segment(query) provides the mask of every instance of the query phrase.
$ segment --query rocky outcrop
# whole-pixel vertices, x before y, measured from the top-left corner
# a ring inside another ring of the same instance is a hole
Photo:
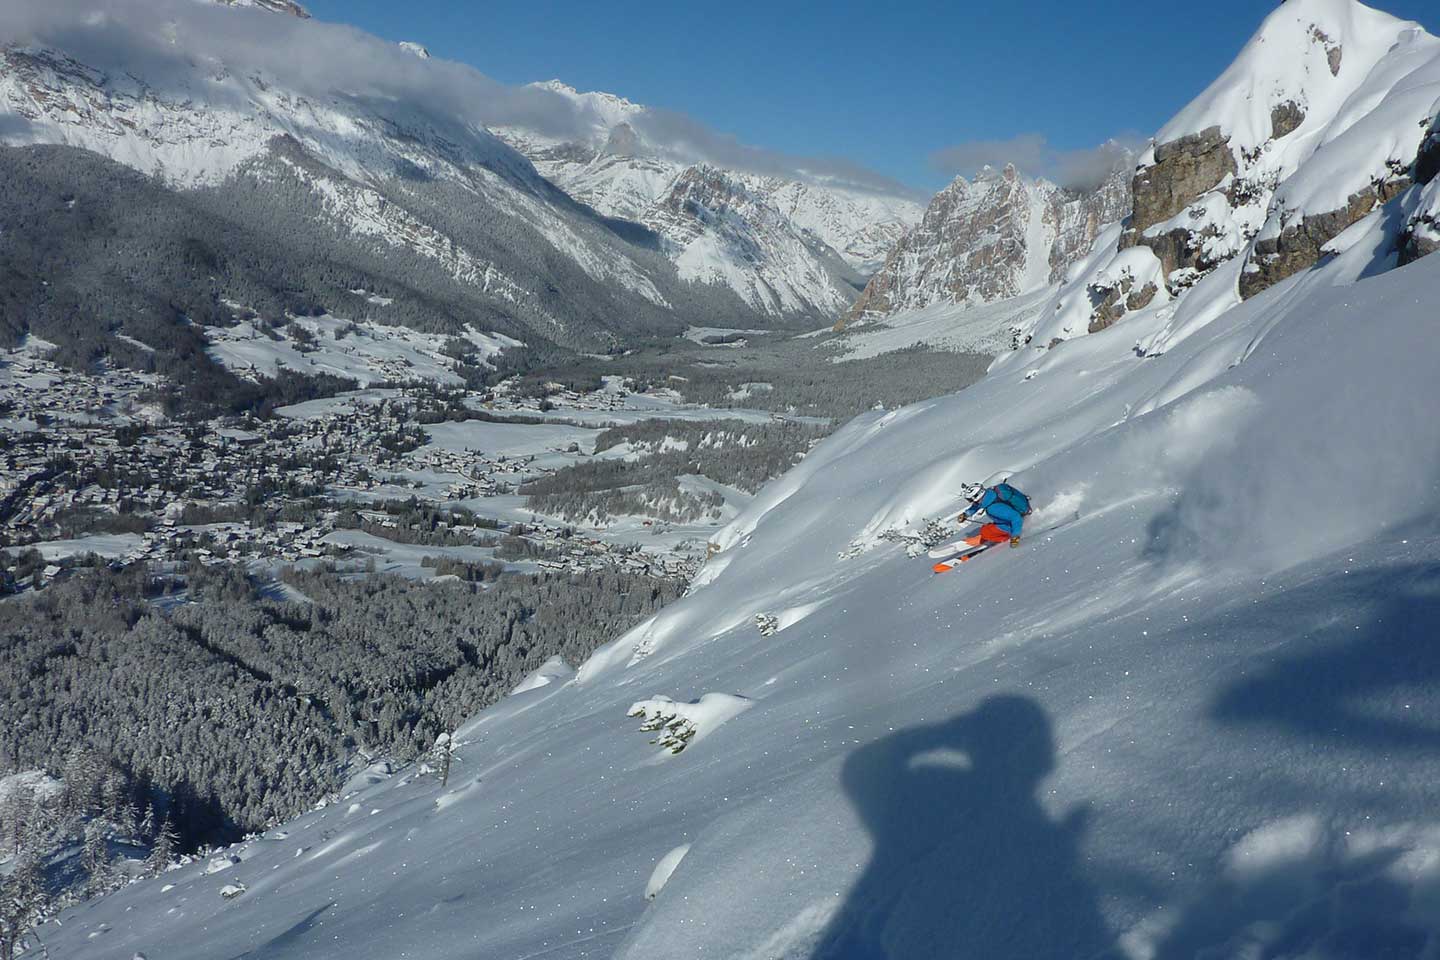
[[[1092,285],[1088,288],[1093,306],[1092,316],[1088,329],[1088,333],[1095,333],[1110,326],[1128,313],[1144,309],[1154,300],[1159,291],[1158,285],[1150,281],[1137,289],[1133,278],[1127,277],[1116,286],[1105,288]]]
[[[1430,131],[1422,145],[1412,168],[1412,176],[1417,184],[1427,185],[1440,176],[1440,116],[1432,122]]]
[[[1228,141],[1217,125],[1199,133],[1185,136],[1154,148],[1154,162],[1136,173],[1132,184],[1133,208],[1131,221],[1121,241],[1121,249],[1141,244],[1156,247],[1145,234],[1153,227],[1173,219],[1204,194],[1219,186],[1225,178],[1237,174],[1236,162]],[[1164,262],[1167,258],[1161,249],[1155,249]],[[1167,263],[1167,272],[1175,269],[1177,264]]]
[[[1090,306],[1087,332],[1096,333],[1112,325],[1130,313],[1145,309],[1160,299],[1161,304],[1169,300],[1168,291],[1164,291],[1160,262],[1154,254],[1142,246],[1118,253],[1113,261],[1095,275],[1086,286],[1085,292]]]
[[[1400,246],[1400,265],[1407,265],[1440,250],[1440,222],[1433,215],[1425,215],[1417,219],[1405,233]]]
[[[1312,25],[1310,29],[1310,39],[1324,47],[1328,66],[1332,77],[1338,76],[1343,60],[1343,47],[1316,25]]]
[[[1413,183],[1408,176],[1401,175],[1384,181],[1351,195],[1344,207],[1325,213],[1305,216],[1298,225],[1285,228],[1276,237],[1257,239],[1239,283],[1240,297],[1247,299],[1302,270],[1314,265],[1321,259],[1325,245],[1379,206],[1398,196]]]
[[[1300,104],[1293,100],[1288,100],[1273,107],[1271,111],[1271,138],[1278,139],[1284,137],[1295,131],[1304,121],[1306,117],[1306,111]]]
[[[1440,118],[1436,118],[1412,168],[1412,175],[1420,192],[1418,199],[1421,208],[1411,214],[1398,243],[1399,261],[1401,265],[1406,265],[1440,250]]]

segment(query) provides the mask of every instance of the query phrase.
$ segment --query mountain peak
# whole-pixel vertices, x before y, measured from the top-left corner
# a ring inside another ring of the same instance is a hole
[[[1305,114],[1323,113],[1331,116],[1365,80],[1370,71],[1408,31],[1419,27],[1352,0],[1289,0],[1266,17],[1258,30],[1223,74],[1158,132],[1155,143],[1163,144],[1216,128],[1238,149],[1254,149],[1272,136],[1272,111],[1283,104],[1294,104]]]
[[[426,60],[431,59],[431,55],[426,47],[418,43],[410,41],[400,41],[398,45],[400,48],[420,58]]]

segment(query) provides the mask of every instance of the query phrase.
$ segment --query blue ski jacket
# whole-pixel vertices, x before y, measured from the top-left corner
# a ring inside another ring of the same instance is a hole
[[[994,489],[990,488],[986,490],[981,499],[960,514],[965,520],[982,511],[986,512],[996,525],[1013,537],[1019,537],[1022,531],[1024,519],[1021,513],[1009,504],[999,498]]]

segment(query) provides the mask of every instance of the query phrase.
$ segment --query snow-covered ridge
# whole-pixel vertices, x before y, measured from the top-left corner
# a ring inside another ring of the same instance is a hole
[[[224,6],[255,8],[271,12],[287,14],[300,19],[309,19],[311,15],[307,9],[295,0],[212,0],[217,3]]]
[[[1411,185],[1410,170],[1431,119],[1440,111],[1440,42],[1417,26],[1350,0],[1290,0],[1271,13],[1232,65],[1205,91],[1159,131],[1135,178],[1135,215],[1123,243],[1147,245],[1155,251],[1172,292],[1180,290],[1234,256],[1249,261],[1239,280],[1242,295],[1250,296],[1317,260],[1327,241]]]

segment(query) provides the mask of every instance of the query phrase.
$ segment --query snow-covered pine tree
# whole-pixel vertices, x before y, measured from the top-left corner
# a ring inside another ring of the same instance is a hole
[[[442,732],[437,736],[431,751],[430,762],[439,773],[442,788],[447,785],[454,749],[454,742],[452,734],[448,732]]]
[[[160,826],[155,835],[154,842],[146,862],[148,871],[152,875],[157,875],[164,871],[175,856],[178,838],[168,815]]]
[[[30,814],[33,803],[32,791],[24,785],[18,784],[9,791],[0,805],[0,824],[3,828],[5,838],[11,843],[13,854],[18,856],[29,832],[30,824]]]
[[[100,821],[93,820],[86,825],[84,846],[82,853],[82,865],[88,877],[88,889],[91,896],[97,895],[104,892],[110,877],[110,855],[104,827]]]

